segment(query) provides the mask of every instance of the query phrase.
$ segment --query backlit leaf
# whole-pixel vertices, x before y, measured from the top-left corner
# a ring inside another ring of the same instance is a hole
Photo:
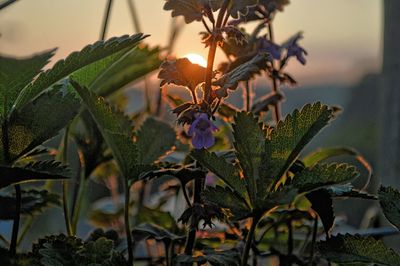
[[[172,17],[181,16],[183,16],[187,24],[192,22],[195,21],[201,21],[203,15],[203,11],[206,7],[207,3],[207,0],[167,0],[165,4],[164,5],[164,10],[172,10]]]
[[[392,187],[387,187],[381,186],[378,193],[379,197],[379,201],[384,213],[386,218],[395,226],[400,230],[400,191]]]
[[[375,263],[386,265],[400,265],[400,255],[396,254],[393,250],[385,246],[385,245],[381,240],[377,240],[371,237],[362,237],[358,235],[348,235],[350,234],[342,235],[341,234],[332,237],[326,241],[321,242],[317,244],[317,249],[322,256],[330,261],[338,263],[352,263],[356,262]]]

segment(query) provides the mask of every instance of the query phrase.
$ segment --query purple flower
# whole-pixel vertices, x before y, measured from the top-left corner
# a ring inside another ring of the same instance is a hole
[[[304,65],[306,64],[306,60],[304,56],[307,55],[307,51],[297,44],[297,41],[303,38],[302,33],[299,33],[297,34],[286,42],[283,46],[287,49],[287,58],[289,58],[293,56],[295,56],[300,63]]]
[[[281,47],[273,43],[265,38],[263,38],[260,40],[260,44],[259,51],[262,52],[266,52],[271,55],[272,58],[275,59],[279,60],[281,57]]]
[[[191,125],[188,132],[189,136],[193,136],[192,141],[194,148],[199,149],[204,148],[208,148],[214,145],[215,141],[215,139],[213,135],[213,132],[217,131],[218,129],[209,119],[207,114],[203,113],[199,113],[196,117],[196,118]]]

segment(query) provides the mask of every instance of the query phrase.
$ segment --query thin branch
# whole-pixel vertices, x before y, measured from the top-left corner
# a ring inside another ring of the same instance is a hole
[[[131,12],[131,17],[133,22],[133,26],[135,30],[136,34],[137,33],[141,32],[141,26],[138,18],[137,11],[134,1],[135,0],[127,0],[129,8],[130,14]]]
[[[1,4],[0,5],[0,10],[7,7],[8,6],[16,2],[18,0],[9,0]]]
[[[107,30],[109,22],[110,15],[112,6],[113,0],[108,0],[108,2],[105,11],[103,19],[103,24],[100,37],[101,40],[105,40]]]

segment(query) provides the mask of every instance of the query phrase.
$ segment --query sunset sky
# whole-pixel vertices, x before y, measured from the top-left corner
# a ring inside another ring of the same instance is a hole
[[[379,69],[380,64],[381,46],[382,2],[377,0],[292,0],[283,13],[278,14],[275,21],[275,32],[277,40],[283,41],[291,35],[300,30],[304,31],[303,45],[309,53],[307,66],[303,67],[293,62],[292,71],[302,84],[337,83],[346,83],[353,82],[367,71]],[[0,12],[0,54],[24,56],[54,47],[60,47],[55,58],[63,58],[71,52],[80,49],[85,45],[98,40],[106,0],[19,0],[18,2]],[[164,0],[136,0],[142,32],[152,35],[146,41],[152,45],[165,45],[168,38],[171,12],[163,11]],[[195,22],[186,26],[176,46],[175,52],[179,57],[189,53],[195,53],[206,57],[207,51],[200,42],[198,32],[203,30],[201,23]],[[134,33],[133,26],[126,0],[115,0],[111,16],[111,20],[108,37]]]

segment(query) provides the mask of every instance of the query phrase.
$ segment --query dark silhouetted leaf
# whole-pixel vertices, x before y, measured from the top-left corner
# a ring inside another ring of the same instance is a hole
[[[21,202],[21,209],[20,214],[25,215],[35,215],[40,213],[47,207],[51,205],[60,205],[59,196],[56,194],[50,193],[45,190],[40,191],[36,190],[30,190],[28,191],[22,191]],[[15,195],[0,195],[0,220],[11,220],[15,218],[16,202]]]
[[[203,197],[206,202],[211,202],[218,206],[222,208],[228,218],[235,220],[239,220],[249,216],[251,210],[249,206],[245,202],[242,198],[238,197],[236,193],[234,193],[231,189],[226,187],[224,188],[220,186],[213,187],[207,186],[205,190],[202,193]]]
[[[185,210],[178,220],[178,222],[182,222],[184,224],[189,224],[190,228],[194,228],[198,229],[198,224],[199,226],[200,221],[203,221],[203,229],[208,225],[211,229],[213,225],[213,220],[216,219],[222,221],[224,220],[225,216],[221,208],[213,203],[206,203],[202,204],[198,203],[194,203],[194,204]]]
[[[167,0],[165,4],[164,5],[164,10],[172,10],[172,17],[181,16],[183,16],[187,24],[192,22],[195,21],[201,21],[203,15],[203,11],[207,6],[207,0]]]
[[[395,226],[400,230],[400,191],[392,187],[387,187],[381,186],[378,193],[379,197],[379,201],[384,213],[385,217]]]
[[[268,57],[267,54],[258,54],[253,58],[245,63],[242,64],[231,71],[223,75],[215,81],[214,80],[213,85],[221,87],[215,91],[219,98],[228,97],[228,90],[235,90],[237,87],[240,81],[246,81],[251,79],[255,75],[260,73],[264,69],[265,69]]]
[[[330,235],[330,232],[334,224],[335,214],[334,216],[333,203],[330,193],[327,190],[323,189],[319,189],[306,194],[306,198],[311,202],[311,207],[319,216],[322,222],[325,231],[327,235]]]
[[[284,96],[280,93],[271,93],[273,94],[269,94],[261,98],[261,99],[254,103],[251,109],[252,113],[256,114],[254,115],[258,115],[262,112],[267,112],[271,106],[273,106],[277,104],[283,100],[284,98]]]
[[[362,237],[358,235],[351,235],[348,234],[344,235],[340,235],[334,236],[327,240],[317,244],[318,251],[324,258],[337,263],[353,263],[357,262],[372,263],[376,263],[386,265],[400,265],[400,256],[391,249],[385,246],[383,242],[370,237]]]
[[[194,91],[197,85],[205,81],[205,77],[206,69],[200,65],[191,63],[187,58],[182,58],[172,61],[166,61],[161,65],[161,69],[159,73],[158,78],[162,80],[160,86],[172,83],[179,86],[186,86],[189,90]]]
[[[175,234],[170,232],[162,227],[155,224],[151,224],[147,223],[145,224],[141,224],[136,226],[132,232],[133,238],[134,236],[135,241],[139,241],[150,238],[154,239],[158,241],[162,241],[166,243],[170,243],[172,241],[180,240],[185,238],[185,236],[179,236]]]
[[[14,184],[31,181],[44,180],[50,180],[67,179],[71,177],[71,173],[69,171],[65,166],[61,166],[60,163],[52,161],[43,161],[29,164],[24,167],[0,166],[0,171],[1,175],[0,182],[0,188],[2,188]]]
[[[245,15],[246,15],[248,11],[248,7],[254,6],[258,4],[259,0],[231,0],[228,9],[229,14],[234,18],[238,18],[240,14]],[[214,12],[215,11],[219,9],[220,9],[224,1],[225,0],[209,0],[211,6]]]

